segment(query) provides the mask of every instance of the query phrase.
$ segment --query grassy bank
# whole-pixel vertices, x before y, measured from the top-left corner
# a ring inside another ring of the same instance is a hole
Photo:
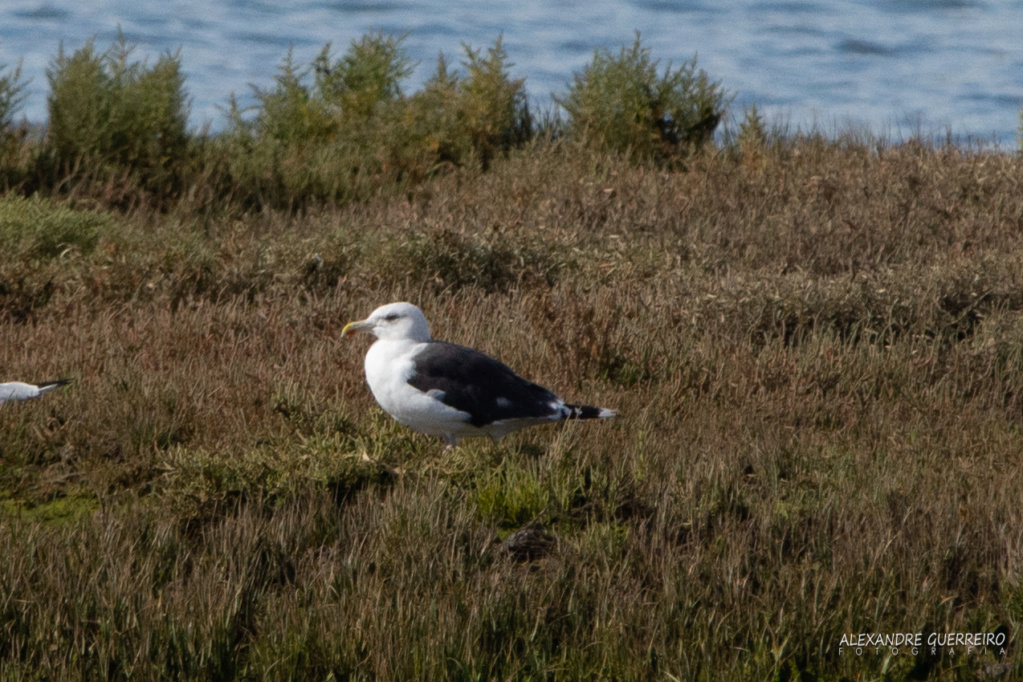
[[[91,211],[85,204],[9,195],[0,200],[0,308],[3,318],[0,364],[6,378],[74,378],[68,390],[0,410],[0,668],[5,678],[712,679],[974,678],[1000,660],[992,651],[941,657],[839,652],[843,633],[1016,631],[1021,616],[1020,401],[1023,331],[1021,162],[1015,155],[804,138],[704,153],[679,172],[557,143],[511,153],[488,168],[453,169],[397,196],[294,212],[212,212],[183,203],[175,210]],[[466,441],[454,452],[394,424],[376,408],[361,375],[365,343],[337,338],[343,324],[392,299],[421,304],[438,337],[482,348],[567,397],[621,409],[615,423],[534,429],[498,443]],[[1010,646],[1009,669],[1022,672]]]

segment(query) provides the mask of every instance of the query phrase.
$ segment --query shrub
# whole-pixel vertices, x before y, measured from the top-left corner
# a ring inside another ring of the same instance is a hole
[[[769,136],[766,124],[762,115],[754,103],[744,112],[744,117],[739,126],[737,141],[740,151],[745,151],[761,149],[767,145]]]
[[[352,124],[367,125],[382,104],[397,101],[401,96],[400,82],[411,74],[411,65],[401,48],[401,39],[379,33],[353,40],[348,52],[337,61],[331,59],[329,42],[307,68],[296,64],[292,49],[288,52],[278,71],[273,88],[255,88],[255,96],[259,103],[255,119],[249,122],[244,119],[244,112],[232,101],[229,117],[230,130],[252,136],[262,141],[271,140],[290,146],[337,141],[340,135],[353,135]],[[312,86],[306,84],[311,71],[314,76]]]
[[[402,98],[401,82],[412,74],[412,64],[401,48],[404,37],[385,36],[379,32],[375,35],[364,35],[357,41],[353,40],[349,50],[339,61],[332,62],[329,55],[330,45],[325,46],[313,63],[316,93],[346,122],[367,121],[376,113],[379,106],[398,101]]]
[[[292,206],[311,201],[347,201],[368,195],[387,183],[419,181],[444,164],[461,165],[477,160],[485,169],[496,154],[528,139],[531,133],[523,81],[509,78],[507,57],[499,38],[484,54],[465,45],[465,75],[451,73],[442,55],[437,70],[422,92],[406,98],[401,84],[411,73],[412,65],[401,47],[402,38],[376,33],[352,42],[347,54],[334,61],[328,43],[307,68],[297,64],[289,51],[271,89],[256,89],[257,111],[251,121],[234,100],[229,111],[228,139],[231,171],[238,187],[248,189],[257,203]]]
[[[0,186],[10,186],[17,183],[19,176],[23,175],[26,154],[25,135],[27,131],[24,126],[20,131],[14,129],[14,115],[19,109],[25,97],[24,91],[25,85],[21,80],[21,62],[13,70],[9,70],[6,64],[0,64]]]
[[[367,192],[380,181],[381,157],[374,145],[386,105],[398,102],[401,95],[400,81],[408,76],[412,67],[400,48],[401,39],[377,33],[352,42],[349,51],[336,62],[331,57],[328,43],[308,68],[296,64],[291,50],[279,68],[273,88],[255,90],[258,111],[252,121],[245,118],[246,112],[232,99],[228,117],[227,141],[230,170],[236,186],[249,194],[249,199],[260,205],[290,206],[317,201],[345,201]],[[311,71],[314,75],[312,85],[308,84]]]
[[[0,199],[0,250],[4,255],[4,260],[17,261],[34,258],[53,258],[70,249],[77,249],[84,253],[90,253],[97,244],[101,231],[111,223],[109,217],[103,214],[89,211],[77,211],[47,200],[36,198],[30,199],[9,195]]]
[[[36,197],[29,199],[9,194],[0,198],[0,320],[22,322],[32,319],[38,311],[48,305],[54,295],[60,288],[57,273],[72,268],[62,257],[73,253],[88,254],[94,250],[102,233],[109,230],[112,222],[108,215],[89,211],[76,211],[49,200]]]
[[[710,82],[705,72],[696,70],[696,56],[673,70],[670,62],[660,78],[657,73],[658,60],[651,60],[649,49],[643,47],[638,33],[631,48],[623,47],[617,57],[606,49],[597,50],[591,63],[580,73],[576,73],[566,95],[555,99],[568,113],[568,134],[598,149],[631,152],[642,158],[670,161],[710,140],[727,107],[726,94],[717,83]]]
[[[322,101],[315,99],[309,89],[303,82],[308,73],[308,69],[303,69],[294,62],[293,51],[289,49],[288,53],[280,66],[272,89],[255,88],[255,96],[260,104],[258,115],[251,126],[246,125],[240,116],[240,111],[235,105],[230,114],[231,122],[241,130],[250,131],[263,140],[270,140],[287,145],[328,139],[335,134],[337,127]]]
[[[524,79],[513,80],[509,77],[507,56],[499,37],[493,47],[489,48],[485,57],[468,45],[464,46],[466,58],[464,64],[468,76],[462,79],[452,78],[448,81],[453,85],[453,99],[458,129],[452,133],[466,138],[472,151],[478,157],[485,170],[497,151],[505,151],[528,140],[531,133],[531,123],[524,87]],[[443,80],[443,63],[438,66],[437,83]],[[452,159],[457,162],[465,162],[465,157]]]
[[[97,53],[92,40],[69,56],[61,49],[47,73],[51,89],[48,101],[49,125],[46,144],[59,170],[64,172],[85,168],[103,178],[111,172],[135,176],[146,190],[173,191],[188,149],[186,92],[178,54],[165,54],[151,68],[144,62],[130,62],[132,49],[122,38],[104,53]]]
[[[20,107],[25,97],[24,90],[26,84],[21,81],[21,61],[18,66],[9,71],[6,64],[0,64],[0,132],[6,133],[13,124],[13,118],[15,113]]]

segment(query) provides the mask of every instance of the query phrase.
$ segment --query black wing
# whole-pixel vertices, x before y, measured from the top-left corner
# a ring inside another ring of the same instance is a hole
[[[441,341],[432,341],[414,357],[414,372],[408,383],[422,392],[435,391],[434,396],[443,403],[470,415],[469,424],[479,427],[504,419],[543,418],[556,414],[552,403],[558,403],[559,398],[548,390],[519,376],[506,365],[473,349]]]

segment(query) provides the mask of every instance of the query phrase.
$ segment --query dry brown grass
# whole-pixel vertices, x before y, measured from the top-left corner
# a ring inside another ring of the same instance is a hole
[[[0,671],[9,679],[66,678],[695,679],[973,677],[994,654],[939,658],[838,653],[842,633],[1015,630],[1023,611],[1019,451],[1023,352],[1023,162],[1014,156],[911,144],[893,147],[807,139],[696,157],[685,172],[667,173],[559,146],[516,154],[485,172],[458,170],[394,198],[297,214],[120,214],[101,227],[96,247],[15,260],[0,252],[0,363],[6,379],[74,378],[67,391],[0,411]],[[484,349],[565,396],[622,410],[615,423],[536,429],[497,443],[467,442],[447,455],[438,441],[410,433],[379,413],[361,377],[364,344],[337,339],[342,325],[384,302],[405,299],[423,306],[436,336]],[[538,521],[551,541],[524,562],[502,547],[508,534]]]

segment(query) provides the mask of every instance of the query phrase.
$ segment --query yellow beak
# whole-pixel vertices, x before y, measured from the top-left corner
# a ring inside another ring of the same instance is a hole
[[[363,333],[367,333],[371,331],[374,325],[369,320],[365,320],[361,321],[357,321],[346,324],[342,331],[342,336],[349,337],[361,332]]]

